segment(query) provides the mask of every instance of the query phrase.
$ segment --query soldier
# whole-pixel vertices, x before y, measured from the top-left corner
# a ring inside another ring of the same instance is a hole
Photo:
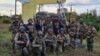
[[[15,44],[15,48],[20,48],[22,52],[22,56],[28,56],[30,54],[28,52],[29,40],[28,34],[26,33],[24,29],[20,28],[19,32],[16,34],[14,40]]]
[[[64,45],[65,44],[67,43],[67,39],[64,31],[64,28],[61,28],[59,33],[61,33],[57,35],[57,41],[58,45],[58,49],[61,53],[63,51]]]
[[[42,30],[41,20],[37,19],[35,23],[35,28],[37,32]]]
[[[43,39],[43,32],[41,31],[39,31],[36,38],[35,38],[32,43],[33,51],[32,49],[33,53],[33,56],[45,56],[45,49],[44,51],[45,47],[45,43]]]
[[[14,43],[15,45],[14,40],[15,36],[18,31],[20,27],[20,21],[18,16],[15,16],[14,19],[16,19],[12,22],[11,26],[12,34],[12,41],[11,39],[12,43],[12,47],[14,54],[15,52],[15,48]]]
[[[13,19],[16,19],[12,22],[11,26],[13,37],[14,37],[16,33],[17,33],[20,26],[20,21],[18,16],[17,16]]]
[[[81,45],[83,45],[83,41],[85,37],[86,30],[86,26],[81,18],[78,26],[78,32],[77,33],[79,37]]]
[[[93,26],[91,22],[90,22],[88,27],[87,30],[87,35],[86,33],[87,39],[87,50],[91,52],[93,51],[93,48],[94,38],[96,35],[96,30],[94,26]]]
[[[71,42],[74,49],[76,46],[75,42],[77,38],[77,25],[75,20],[74,20],[69,24],[68,29],[68,30],[70,38],[70,44]]]
[[[30,40],[31,44],[32,43],[35,35],[35,30],[34,26],[33,21],[34,20],[30,19],[29,18],[28,23],[26,26],[27,28],[27,32],[29,36]]]
[[[54,30],[54,34],[57,36],[59,32],[60,27],[59,22],[54,22],[53,28]]]
[[[50,47],[50,50],[54,53],[52,54],[56,54],[57,41],[56,37],[53,33],[53,29],[52,28],[48,28],[48,32],[45,36],[44,38],[46,45],[46,51],[48,47],[49,49]]]

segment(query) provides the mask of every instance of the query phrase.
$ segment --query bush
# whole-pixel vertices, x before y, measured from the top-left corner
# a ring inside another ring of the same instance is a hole
[[[8,24],[12,22],[8,19],[3,19],[3,23]]]
[[[11,18],[9,16],[3,15],[5,16],[0,16],[0,23],[4,23],[7,24],[11,22]]]

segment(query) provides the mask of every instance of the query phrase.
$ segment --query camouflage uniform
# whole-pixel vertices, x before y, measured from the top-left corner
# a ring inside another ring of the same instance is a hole
[[[59,22],[54,22],[53,29],[55,35],[57,36],[59,32],[60,27]]]
[[[70,36],[70,42],[75,41],[77,37],[76,38],[77,30],[77,26],[75,22],[71,23],[70,23],[68,27],[68,31]]]
[[[27,32],[29,36],[30,40],[30,42],[32,42],[34,38],[35,34],[36,36],[35,31],[36,33],[34,26],[34,24],[29,24],[25,25],[27,26]]]
[[[45,56],[45,43],[43,39],[43,32],[42,35],[40,31],[39,30],[40,34],[39,32],[37,36],[33,41],[32,45],[33,51],[32,49],[33,53],[33,56]]]
[[[80,23],[78,27],[78,32],[77,32],[80,40],[81,46],[83,43],[83,39],[85,39],[86,27],[84,23]]]
[[[46,44],[46,48],[50,47],[48,48],[50,48],[50,51],[51,49],[55,55],[57,53],[55,52],[57,47],[57,40],[55,35],[53,34],[49,34],[47,33],[44,38]],[[47,50],[48,49],[46,49],[46,50]],[[52,50],[52,49],[53,49],[54,50]]]
[[[20,26],[20,23],[18,18],[16,19],[14,20],[16,21],[12,22],[11,26],[12,34],[12,41],[11,39],[12,43],[12,47],[14,54],[15,52],[15,44],[14,40],[15,36],[19,30]]]
[[[76,48],[76,44],[75,44],[77,37],[77,21],[72,21],[68,26],[68,33],[69,31],[70,41],[71,47],[75,49]]]
[[[62,52],[64,47],[64,44],[68,42],[66,42],[67,38],[66,40],[66,35],[65,34],[61,35],[63,34],[58,34],[57,36],[57,40],[58,46],[57,46],[59,51]]]
[[[15,21],[11,24],[11,28],[13,36],[13,38],[18,31],[20,26],[20,23],[17,21]]]
[[[92,26],[89,26],[87,29],[87,35],[86,33],[87,41],[87,50],[89,51],[93,51],[93,47],[94,39],[96,33],[96,29]]]
[[[28,50],[29,42],[28,34],[26,33],[21,34],[23,33],[17,33],[15,36],[14,40],[15,44],[15,48],[20,48],[22,52],[22,56],[28,56],[29,54]]]

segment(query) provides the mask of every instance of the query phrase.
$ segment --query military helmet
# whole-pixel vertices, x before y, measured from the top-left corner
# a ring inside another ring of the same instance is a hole
[[[25,32],[25,28],[26,27],[22,26],[19,28],[19,32]]]

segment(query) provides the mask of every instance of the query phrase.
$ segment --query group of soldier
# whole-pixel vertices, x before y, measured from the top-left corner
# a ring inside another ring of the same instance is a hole
[[[87,45],[87,51],[93,51],[93,46],[94,38],[96,34],[96,30],[94,26],[91,23],[91,22],[87,25],[84,23],[82,19],[76,20],[73,19],[72,21],[68,23],[68,21],[66,24],[66,20],[62,17],[59,17],[58,15],[56,16],[48,17],[40,16],[42,17],[37,16],[35,19],[35,20],[31,18],[29,19],[27,24],[24,24],[22,20],[17,16],[14,18],[14,20],[11,25],[12,33],[12,46],[14,51],[12,52],[16,53],[16,49],[21,49],[22,53],[23,56],[29,56],[29,53],[32,52],[33,56],[46,56],[46,54],[48,51],[54,54],[55,56],[57,53],[58,52],[62,53],[66,48],[76,49],[78,47],[83,47],[83,40],[86,39]],[[81,41],[76,41],[79,40]]]

